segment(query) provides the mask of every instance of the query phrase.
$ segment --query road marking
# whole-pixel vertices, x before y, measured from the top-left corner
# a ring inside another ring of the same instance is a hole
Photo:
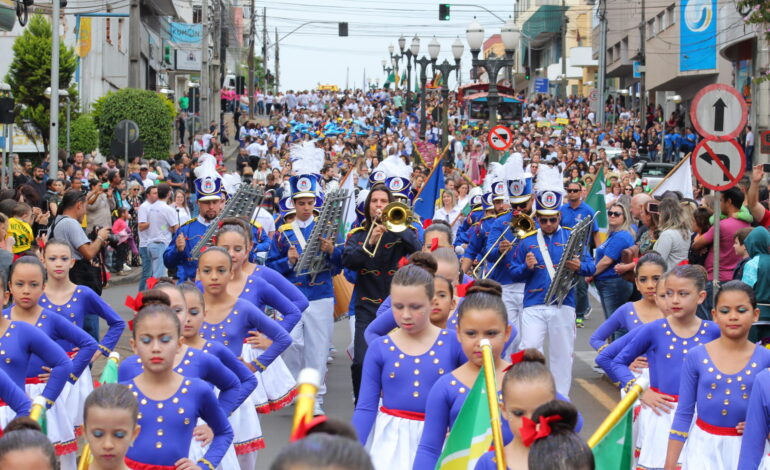
[[[596,384],[592,383],[585,379],[581,378],[576,378],[573,380],[601,405],[607,410],[610,411],[614,409],[619,401],[618,399],[611,396]]]

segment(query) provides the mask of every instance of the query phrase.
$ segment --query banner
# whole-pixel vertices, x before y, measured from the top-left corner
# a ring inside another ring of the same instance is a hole
[[[680,71],[688,71],[716,69],[717,23],[716,13],[717,15],[716,0],[683,0],[680,9],[680,41],[679,52]]]
[[[680,191],[685,198],[694,199],[693,190],[693,177],[691,165],[691,160],[689,156],[682,159],[679,164],[670,171],[663,180],[661,180],[651,193],[652,196],[662,195],[665,191]]]
[[[176,70],[193,70],[197,71],[201,69],[202,59],[202,55],[200,50],[180,50],[175,50],[176,56]]]
[[[202,24],[192,24],[171,22],[170,25],[170,31],[171,41],[177,44],[197,44],[201,42],[202,38]]]
[[[82,17],[78,20],[80,21],[77,42],[77,53],[79,57],[83,58],[87,56],[91,49],[92,45],[92,18],[88,17]]]
[[[600,238],[603,242],[607,238],[608,222],[605,200],[606,188],[605,183],[604,168],[602,167],[597,174],[595,180],[590,189],[585,201],[595,212],[595,220],[598,225],[600,234]]]

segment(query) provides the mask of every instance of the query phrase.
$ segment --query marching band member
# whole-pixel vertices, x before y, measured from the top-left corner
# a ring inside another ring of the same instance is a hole
[[[378,166],[376,171],[382,171],[385,176],[384,183],[393,196],[394,201],[403,203],[411,208],[413,195],[411,181],[412,168],[408,166],[401,158],[395,155],[391,155],[383,160]],[[416,230],[420,240],[424,240],[424,231],[418,216],[412,212],[411,226]]]
[[[503,299],[509,315],[509,323],[513,325],[515,332],[522,331],[521,316],[523,305],[525,283],[514,281],[510,273],[512,256],[507,256],[513,252],[520,241],[512,229],[507,229],[515,217],[522,215],[530,216],[532,208],[532,176],[524,173],[522,155],[518,152],[514,152],[509,158],[503,167],[503,174],[505,175],[511,210],[497,216],[490,228],[485,247],[490,253],[487,263],[490,267],[501,256],[505,257],[488,277],[501,283],[503,287]],[[518,348],[518,338],[514,338],[511,345],[505,352],[510,353]]]
[[[454,244],[455,247],[462,247],[463,251],[466,250],[470,240],[470,230],[474,224],[482,219],[485,215],[485,211],[482,203],[483,199],[482,188],[476,186],[469,191],[471,209],[467,216],[463,218],[463,222],[458,229]]]
[[[374,319],[377,309],[389,292],[391,280],[396,271],[400,259],[420,250],[421,244],[415,229],[410,229],[397,233],[387,231],[384,225],[375,222],[381,215],[385,207],[393,201],[393,196],[384,184],[375,184],[368,194],[365,206],[365,220],[363,225],[348,234],[342,258],[343,265],[356,273],[355,296],[356,300],[355,313],[355,330],[353,363],[351,369],[354,393],[357,397],[360,386],[362,367],[367,348],[364,333],[370,322]],[[371,256],[365,250],[372,252],[379,241],[380,248]]]
[[[721,333],[720,337],[706,344],[693,348],[685,358],[681,376],[679,395],[680,399],[670,432],[665,470],[676,470],[678,460],[683,470],[704,468],[737,469],[740,452],[750,393],[759,371],[767,369],[770,365],[770,350],[749,340],[749,331],[760,316],[753,290],[742,281],[731,281],[722,285],[716,295],[712,316]],[[693,427],[693,418],[697,410],[697,417]]]
[[[267,266],[282,274],[300,290],[309,301],[309,305],[302,314],[302,318],[291,332],[294,341],[304,345],[301,358],[297,363],[302,368],[308,367],[318,370],[322,378],[326,376],[328,351],[332,344],[332,337],[334,322],[334,291],[332,277],[341,270],[342,239],[320,239],[320,252],[313,255],[327,257],[327,269],[315,275],[297,275],[295,267],[305,249],[315,225],[313,214],[316,204],[316,193],[318,189],[320,167],[313,166],[319,152],[323,163],[323,150],[306,148],[295,150],[302,159],[295,161],[293,168],[300,174],[289,179],[297,218],[291,224],[283,224],[275,234],[268,257]],[[319,390],[316,405],[315,414],[324,414],[322,408],[326,387],[324,381]],[[291,372],[296,375],[299,371],[295,370]]]
[[[634,331],[634,336],[614,359],[612,364],[614,376],[619,379],[623,389],[627,390],[637,380],[628,366],[640,356],[646,355],[649,366],[650,388],[639,398],[643,406],[637,419],[640,434],[637,440],[639,451],[638,466],[653,469],[664,469],[669,434],[679,398],[679,389],[684,362],[692,348],[719,338],[720,332],[712,322],[701,320],[696,316],[697,306],[705,300],[706,273],[703,267],[695,265],[675,266],[666,276],[666,301],[673,312],[669,317],[651,322]]]
[[[525,282],[524,309],[522,314],[521,349],[535,348],[542,351],[546,334],[549,338],[549,364],[556,383],[557,392],[568,397],[572,379],[572,369],[575,333],[575,308],[574,289],[568,293],[561,307],[554,305],[545,305],[545,294],[550,284],[555,281],[554,276],[558,265],[563,262],[568,270],[583,276],[590,276],[596,267],[585,246],[582,253],[569,260],[561,260],[570,235],[570,230],[560,226],[561,216],[559,211],[564,190],[561,174],[557,168],[542,166],[539,171],[536,187],[536,212],[539,229],[529,234],[521,241],[516,249],[510,272],[514,281]]]
[[[506,209],[505,198],[501,196],[496,198],[490,187],[490,192],[485,192],[482,196],[482,206],[484,210],[484,216],[469,229],[469,242],[461,258],[462,271],[465,273],[470,273],[475,264],[479,263],[486,252],[485,248],[490,229],[497,215],[504,213]]]
[[[43,252],[43,260],[48,274],[44,292],[39,301],[41,306],[64,317],[78,327],[83,328],[86,315],[92,314],[103,318],[109,327],[103,337],[97,354],[108,357],[117,344],[125,327],[126,323],[112,307],[87,286],[77,285],[70,281],[69,272],[75,264],[70,244],[50,238],[45,245]],[[75,428],[75,434],[79,436],[82,423],[83,402],[93,388],[90,368],[86,367],[67,395],[66,408],[72,411],[71,417]],[[65,340],[59,340],[58,344],[66,351],[72,351],[75,345]]]

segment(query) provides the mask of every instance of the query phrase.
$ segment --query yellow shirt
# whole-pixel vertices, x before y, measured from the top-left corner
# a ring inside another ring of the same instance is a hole
[[[30,224],[20,219],[13,217],[9,218],[9,219],[9,224],[8,233],[14,237],[15,242],[12,250],[14,254],[21,253],[30,249],[32,241],[35,239]]]

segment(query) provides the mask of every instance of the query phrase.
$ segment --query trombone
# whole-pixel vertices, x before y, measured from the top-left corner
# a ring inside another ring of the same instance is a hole
[[[396,233],[404,232],[409,226],[412,216],[412,212],[408,205],[400,202],[390,202],[384,209],[378,220],[373,220],[365,239],[363,243],[363,251],[371,257],[374,257],[381,243],[382,237],[380,237],[372,250],[368,250],[367,246],[371,235],[374,228],[379,225],[384,225],[389,232]]]
[[[513,232],[515,236],[514,240],[524,238],[526,234],[536,229],[534,221],[529,214],[521,213],[514,216],[510,222],[491,247],[485,254],[481,260],[472,272],[472,276],[478,279],[486,279],[494,270],[504,257],[506,253],[501,253],[493,265],[487,270],[482,272],[480,276],[478,272],[492,252],[502,241],[509,230]]]

